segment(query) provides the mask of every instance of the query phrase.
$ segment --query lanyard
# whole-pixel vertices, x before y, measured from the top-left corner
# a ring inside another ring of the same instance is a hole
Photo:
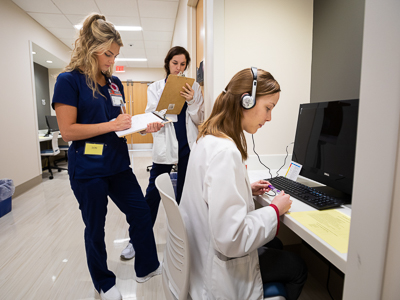
[[[111,78],[108,78],[108,83],[110,84],[108,84],[111,89],[115,92],[119,92],[119,89],[117,85],[111,81]]]

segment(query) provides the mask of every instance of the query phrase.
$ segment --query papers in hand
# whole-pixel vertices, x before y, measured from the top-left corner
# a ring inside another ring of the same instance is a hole
[[[165,118],[165,112],[161,111],[160,112],[156,112],[140,114],[132,116],[132,123],[131,128],[124,130],[120,131],[116,131],[117,136],[120,137],[130,134],[145,130],[147,128],[147,124],[156,122],[160,122],[164,124],[167,123],[172,122],[167,118]]]

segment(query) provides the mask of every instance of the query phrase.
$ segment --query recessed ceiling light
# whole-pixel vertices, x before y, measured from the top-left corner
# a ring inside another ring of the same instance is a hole
[[[36,52],[32,51],[32,54],[36,54]]]
[[[147,61],[147,58],[117,58],[114,60],[119,61]]]
[[[45,61],[48,63],[54,63],[50,60]]]
[[[142,27],[138,26],[115,26],[116,30],[121,31],[142,31]],[[80,29],[82,28],[82,24],[77,24],[79,25],[74,25],[75,28],[79,30]]]

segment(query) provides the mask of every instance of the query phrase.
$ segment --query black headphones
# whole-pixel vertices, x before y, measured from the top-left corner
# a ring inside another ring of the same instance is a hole
[[[241,98],[241,104],[244,109],[250,109],[254,107],[256,103],[256,98],[257,78],[257,68],[255,67],[251,67],[251,71],[253,76],[252,91],[250,96],[248,93],[243,94],[243,95]]]

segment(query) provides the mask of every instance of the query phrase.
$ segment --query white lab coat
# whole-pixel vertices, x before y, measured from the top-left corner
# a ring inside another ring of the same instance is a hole
[[[153,150],[152,152],[153,162],[161,164],[174,164],[178,162],[178,143],[173,123],[167,123],[160,131],[153,133]],[[198,132],[197,126],[204,120],[204,109],[202,92],[198,83],[195,81],[192,87],[194,90],[194,98],[188,102],[188,107],[186,111],[186,129],[188,142],[190,149],[196,140]],[[148,87],[147,94],[147,104],[145,112],[151,112],[155,111],[165,86],[165,79],[162,79],[153,83]],[[166,114],[173,122],[177,122],[177,115]]]
[[[263,299],[263,290],[257,250],[261,246],[273,239],[276,234],[278,222],[275,209],[271,207],[265,207],[255,210],[251,187],[245,166],[240,153],[235,144],[231,139],[207,135],[195,143],[190,155],[180,207],[187,231],[191,256],[190,277],[190,294],[193,300],[218,299],[236,300],[257,299]]]

